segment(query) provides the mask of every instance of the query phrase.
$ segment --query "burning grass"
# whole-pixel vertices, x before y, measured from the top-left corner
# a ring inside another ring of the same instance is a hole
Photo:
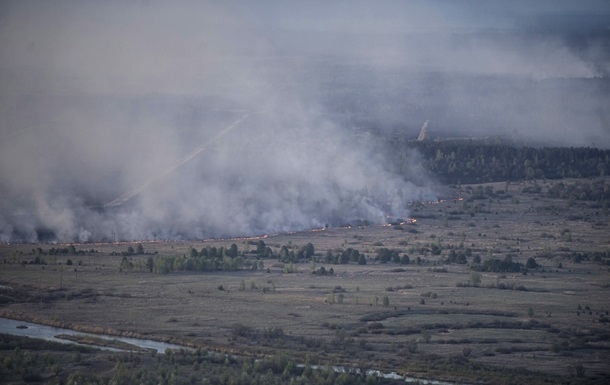
[[[132,244],[104,244],[83,246],[96,252],[71,257],[73,265],[66,265],[68,256],[43,257],[46,264],[19,263],[33,260],[32,245],[0,245],[0,257],[4,262],[0,275],[2,310],[7,315],[31,314],[76,325],[88,325],[191,341],[194,345],[252,354],[284,352],[306,361],[306,355],[323,354],[326,360],[350,364],[362,362],[406,372],[433,362],[445,362],[446,374],[479,365],[489,368],[520,367],[554,376],[574,376],[574,368],[581,364],[587,379],[607,378],[610,346],[608,342],[608,261],[600,253],[610,249],[606,225],[610,220],[599,210],[543,195],[553,182],[542,182],[541,192],[531,192],[520,185],[491,184],[491,190],[505,189],[511,199],[492,198],[468,200],[468,185],[455,192],[464,199],[412,206],[417,222],[404,224],[402,230],[387,226],[351,227],[271,236],[263,240],[276,253],[284,244],[295,249],[310,242],[315,246],[314,261],[293,264],[293,272],[286,273],[288,264],[276,264],[277,260],[263,259],[264,269],[197,273],[154,274],[143,268],[120,272],[121,252]],[[188,255],[191,249],[211,246],[228,248],[234,242],[243,251],[254,248],[250,239],[143,243],[144,250],[155,255]],[[533,256],[539,267],[507,272],[479,272],[479,283],[473,282],[473,265],[492,258],[525,264]],[[325,263],[325,252],[338,252],[350,247],[366,254],[366,265]],[[409,264],[375,261],[375,256],[382,247],[409,255]],[[446,263],[452,251],[466,253],[467,264]],[[149,254],[130,257],[134,265],[145,264]],[[310,274],[323,266],[334,274]],[[252,332],[248,335],[235,333],[235,325]],[[451,213],[460,212],[460,218],[445,219]],[[545,210],[550,204],[563,210]],[[573,252],[585,256],[576,262]],[[476,381],[477,375],[459,375]],[[442,365],[435,364],[435,373],[440,373]],[[582,219],[570,219],[577,212]],[[265,338],[272,330],[275,338]]]

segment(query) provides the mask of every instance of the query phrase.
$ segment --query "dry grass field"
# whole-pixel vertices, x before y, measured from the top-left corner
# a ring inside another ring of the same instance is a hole
[[[315,248],[314,260],[294,264],[294,273],[276,259],[263,259],[263,269],[196,273],[192,272],[152,273],[144,268],[148,254],[129,256],[132,269],[120,269],[123,256],[117,254],[138,243],[74,245],[76,250],[96,250],[85,254],[42,255],[45,264],[21,263],[35,260],[33,248],[46,250],[67,245],[0,245],[0,312],[3,316],[67,325],[77,328],[136,333],[154,338],[168,338],[210,349],[255,355],[285,352],[299,362],[332,363],[394,371],[420,377],[488,383],[516,380],[561,382],[568,378],[586,381],[610,380],[610,233],[608,209],[593,202],[552,198],[546,192],[555,184],[595,184],[601,188],[610,188],[609,180],[569,180],[458,186],[449,189],[445,200],[412,204],[411,215],[416,221],[379,226],[335,228],[269,236],[262,239],[276,254],[284,244],[295,250],[311,241]],[[196,241],[163,241],[143,243],[144,252],[156,256],[189,255],[191,248],[229,246],[233,243],[252,260],[257,238]],[[475,271],[471,268],[493,258],[526,264],[531,256],[539,266],[513,272]],[[367,265],[326,263],[327,251],[338,253],[350,247],[367,255]],[[410,264],[375,261],[378,249],[387,248],[409,256]],[[468,253],[466,264],[447,261],[452,252]],[[322,266],[335,272],[331,275],[311,274]]]

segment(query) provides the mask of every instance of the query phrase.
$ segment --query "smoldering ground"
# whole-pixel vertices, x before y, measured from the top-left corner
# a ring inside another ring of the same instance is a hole
[[[374,138],[353,136],[317,114],[283,102],[278,106],[268,106],[265,110],[250,112],[232,111],[194,130],[157,130],[162,139],[151,137],[150,123],[140,135],[116,133],[109,138],[62,136],[62,132],[53,132],[55,144],[45,143],[37,144],[27,151],[32,156],[43,150],[45,164],[35,164],[38,177],[30,181],[31,195],[20,202],[16,192],[11,199],[23,205],[7,206],[11,236],[34,240],[42,235],[54,239],[75,241],[107,239],[114,233],[121,239],[140,239],[247,235],[345,224],[355,219],[381,223],[387,214],[406,216],[406,205],[429,188],[420,187],[386,170],[382,148],[373,145]],[[280,115],[272,111],[277,108],[284,109]]]
[[[481,6],[475,0],[457,9],[452,2],[327,2],[133,2],[6,2],[0,6],[0,57],[2,140],[0,144],[0,231],[2,241],[87,241],[109,239],[140,239],[244,235],[342,224],[356,219],[382,222],[386,214],[404,216],[407,202],[429,193],[431,185],[415,153],[409,175],[396,175],[388,165],[390,157],[374,134],[392,131],[415,137],[423,120],[431,119],[430,130],[447,135],[518,135],[541,144],[559,138],[563,144],[608,146],[608,40],[604,33],[588,33],[581,44],[561,33],[541,33],[520,27],[522,20],[550,16],[543,1],[532,15],[525,6]],[[592,7],[565,6],[565,12],[603,12],[602,2],[590,1]]]

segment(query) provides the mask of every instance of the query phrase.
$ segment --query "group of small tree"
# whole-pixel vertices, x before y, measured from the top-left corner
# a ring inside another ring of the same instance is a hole
[[[410,263],[410,259],[408,255],[404,254],[401,256],[399,251],[394,249],[389,249],[384,247],[377,250],[375,258],[375,261],[379,261],[381,263],[386,263],[391,262],[405,265]]]
[[[351,262],[356,263],[360,265],[367,265],[367,258],[365,254],[361,253],[356,249],[350,247],[338,253],[333,253],[332,251],[328,250],[325,256],[324,260],[326,263],[339,264],[347,264]]]
[[[137,244],[135,249],[133,246],[129,246],[126,250],[119,253],[117,252],[112,252],[111,255],[120,255],[125,257],[126,256],[132,256],[148,254],[144,251],[144,246],[140,243],[138,244]]]
[[[592,182],[582,182],[570,183],[558,182],[553,184],[548,188],[547,195],[548,197],[553,198],[565,199],[579,201],[597,201],[602,203],[606,202],[610,202],[610,191],[604,183]]]
[[[241,269],[245,269],[256,270],[261,269],[265,266],[262,261],[254,261],[240,257],[231,258],[227,256],[222,258],[218,257],[206,257],[200,256],[196,257],[184,256],[158,256],[153,259],[152,264],[152,272],[158,274],[165,274],[173,272],[182,272],[186,271],[191,272],[226,271],[233,271]]]
[[[468,262],[468,257],[472,255],[472,249],[468,248],[464,250],[459,250],[451,249],[448,254],[444,261],[445,264],[450,264],[454,263],[459,264],[467,264]]]
[[[39,247],[35,249],[32,249],[32,253],[34,256],[55,255],[77,255],[92,254],[98,252],[93,249],[88,250],[78,249],[73,245],[69,245],[62,248],[57,248],[53,247],[47,250],[45,250]]]
[[[583,261],[592,261],[600,263],[606,265],[610,265],[610,251],[594,251],[590,252],[572,252],[569,256],[570,261],[574,263],[580,263]]]
[[[473,264],[471,267],[473,270],[485,272],[522,272],[526,270],[526,268],[523,263],[517,262],[512,261],[512,257],[507,255],[504,259],[490,258],[485,260],[479,264]],[[533,262],[535,265],[535,261],[532,257]],[[533,263],[529,261],[527,261],[531,264]]]
[[[325,276],[326,275],[334,275],[334,270],[331,266],[331,268],[327,270],[324,266],[321,266],[321,267],[317,269],[312,271],[312,274],[315,275]]]
[[[258,258],[278,259],[280,262],[287,263],[309,262],[315,255],[315,249],[313,243],[308,243],[305,245],[300,247],[289,245],[282,245],[278,253],[274,253],[272,249],[266,245],[263,240],[258,240],[256,243],[256,249],[250,254],[254,254]]]
[[[236,244],[234,242],[229,248],[225,248],[222,246],[218,248],[211,246],[209,246],[202,248],[198,252],[195,248],[191,248],[190,253],[190,257],[193,258],[201,257],[208,258],[218,258],[222,259],[226,257],[231,258],[235,258],[239,256],[244,256],[240,252]]]
[[[295,248],[285,245],[282,246],[277,257],[281,262],[288,263],[293,263],[307,261],[311,260],[315,254],[315,249],[313,243],[307,243],[306,245],[301,247],[297,249],[295,254]],[[272,259],[276,255],[271,254]]]

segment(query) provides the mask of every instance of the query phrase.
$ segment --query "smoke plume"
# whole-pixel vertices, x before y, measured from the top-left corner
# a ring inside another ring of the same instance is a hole
[[[563,15],[608,14],[601,0],[579,7],[564,1],[536,4],[468,1],[463,8],[450,1],[387,1],[285,2],[273,1],[83,2],[5,1],[0,6],[0,130],[0,242],[37,241],[81,242],[117,239],[201,238],[245,235],[339,225],[356,221],[384,222],[387,215],[407,216],[407,203],[434,192],[416,153],[412,153],[409,175],[393,174],[380,137],[388,134],[415,137],[423,121],[429,119],[431,136],[509,135],[537,143],[610,146],[609,126],[608,29],[591,27],[583,32],[578,20]]]

